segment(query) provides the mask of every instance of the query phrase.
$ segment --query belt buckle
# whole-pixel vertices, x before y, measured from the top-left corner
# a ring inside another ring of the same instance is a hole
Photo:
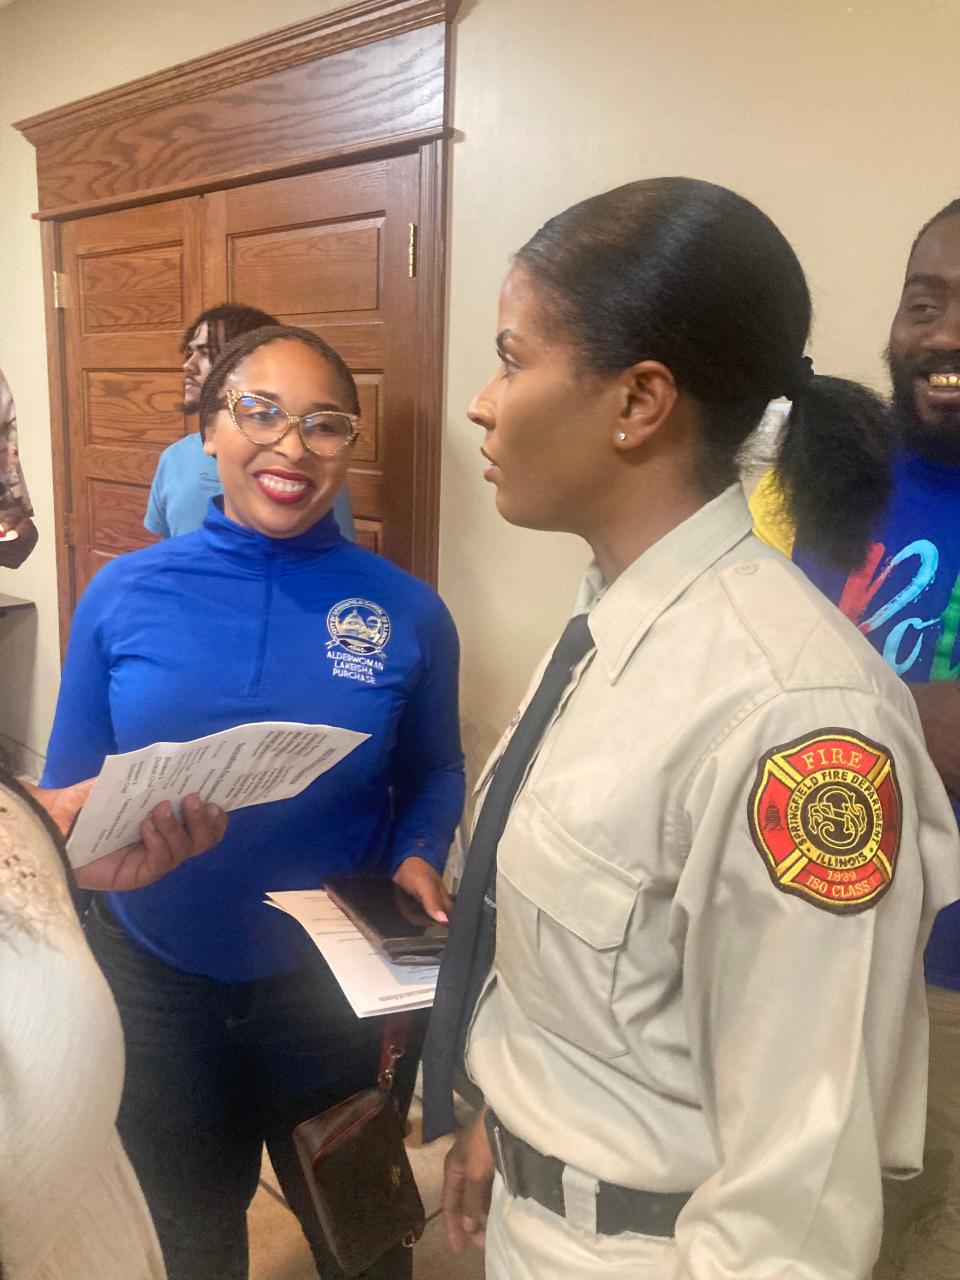
[[[499,1122],[495,1120],[491,1127],[496,1156],[504,1182],[507,1193],[512,1197],[516,1197],[518,1193],[511,1169],[507,1161]]]

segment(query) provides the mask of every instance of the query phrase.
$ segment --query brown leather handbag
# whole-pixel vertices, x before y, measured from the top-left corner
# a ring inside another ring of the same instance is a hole
[[[292,1135],[328,1247],[340,1267],[349,1278],[362,1275],[387,1251],[400,1243],[412,1248],[425,1229],[425,1212],[404,1144],[404,1129],[392,1093],[395,1065],[406,1046],[407,1016],[396,1015],[386,1018],[378,1087],[362,1091],[299,1125]]]

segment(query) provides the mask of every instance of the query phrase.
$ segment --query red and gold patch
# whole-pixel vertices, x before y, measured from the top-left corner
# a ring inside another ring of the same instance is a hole
[[[773,881],[781,891],[803,897],[818,907],[840,913],[853,913],[874,906],[892,884],[900,842],[902,805],[893,757],[885,747],[842,729],[827,729],[773,749],[761,759],[749,800],[748,816],[751,835]]]

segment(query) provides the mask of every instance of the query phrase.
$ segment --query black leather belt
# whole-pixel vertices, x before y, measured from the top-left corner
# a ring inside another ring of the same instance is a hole
[[[496,1165],[510,1195],[533,1199],[552,1212],[565,1218],[566,1210],[562,1178],[565,1165],[560,1159],[542,1154],[506,1129],[492,1111],[487,1110],[485,1121]],[[654,1192],[638,1190],[600,1181],[598,1185],[596,1230],[598,1234],[609,1235],[631,1232],[666,1238],[673,1237],[677,1218],[690,1197],[690,1192]]]

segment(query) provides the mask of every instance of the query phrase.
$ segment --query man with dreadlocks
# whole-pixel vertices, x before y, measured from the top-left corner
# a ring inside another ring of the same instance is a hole
[[[911,688],[920,713],[928,749],[960,817],[960,518],[960,198],[940,209],[922,228],[910,249],[901,299],[891,327],[887,358],[892,384],[891,424],[898,438],[893,490],[862,567],[850,573],[832,570],[810,552],[776,514],[776,492],[770,475],[763,478],[752,503],[758,532],[785,552],[845,613]],[[924,1174],[913,1182],[887,1184],[884,1244],[873,1280],[927,1280],[960,1272],[960,903],[954,903],[939,914],[925,954],[931,1033],[927,1132]]]
[[[203,521],[209,500],[222,492],[216,461],[205,454],[200,433],[192,432],[165,449],[160,458],[150,493],[143,525],[162,539],[195,531]],[[187,326],[181,342],[183,361],[184,389],[181,409],[187,416],[197,412],[204,382],[224,347],[241,334],[279,322],[274,317],[256,308],[237,303],[225,303],[205,310]],[[349,496],[345,485],[337,495],[333,511],[342,534],[353,542],[356,537]]]

